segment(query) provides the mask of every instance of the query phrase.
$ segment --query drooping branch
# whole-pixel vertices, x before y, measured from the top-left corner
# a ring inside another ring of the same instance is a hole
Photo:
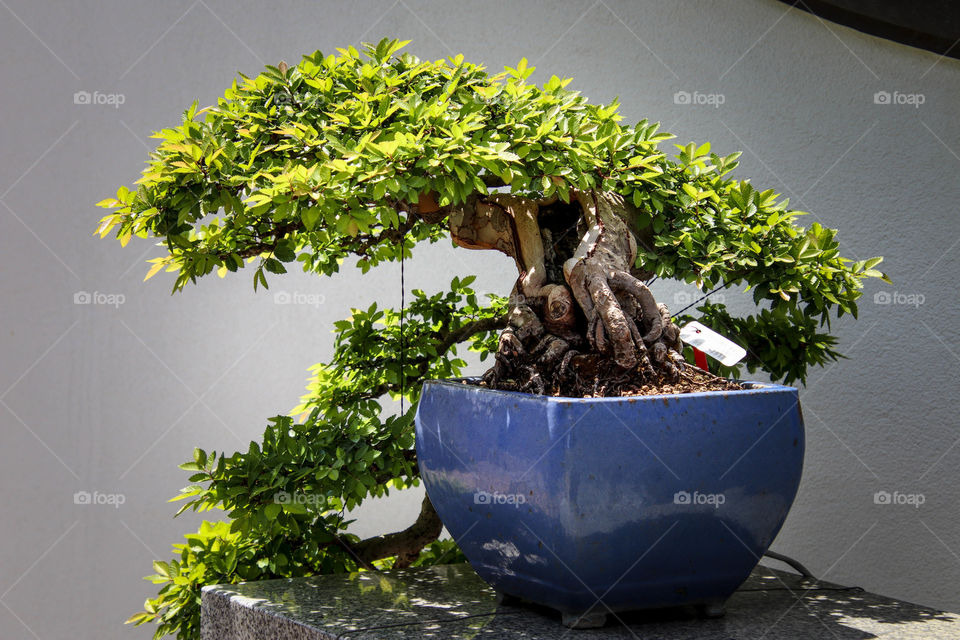
[[[505,328],[507,324],[507,315],[499,316],[472,321],[462,326],[458,329],[451,331],[442,337],[437,347],[437,355],[445,353],[452,346],[462,342],[477,334]]]
[[[372,563],[377,560],[393,556],[397,557],[395,567],[400,568],[408,566],[413,562],[425,546],[439,537],[443,526],[427,496],[425,496],[417,520],[406,530],[367,539],[353,546],[345,545],[363,567],[373,569]],[[488,318],[484,318],[467,323],[457,329],[439,335],[436,350],[438,355],[444,354],[454,345],[465,341],[475,335],[504,328],[507,322],[507,315]],[[390,390],[388,384],[372,391],[378,397]],[[431,360],[424,360],[419,363],[422,376]],[[391,479],[385,476],[376,478],[379,483],[383,483]]]
[[[395,568],[403,568],[409,566],[417,557],[424,547],[438,538],[442,530],[443,525],[428,497],[424,496],[420,513],[416,521],[406,529],[390,534],[372,537],[353,545],[350,549],[360,563],[370,569],[375,560],[396,556]]]

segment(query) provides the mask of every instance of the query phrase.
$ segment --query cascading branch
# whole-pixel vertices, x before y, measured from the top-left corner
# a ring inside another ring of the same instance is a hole
[[[759,311],[750,317],[735,318],[720,304],[704,304],[700,320],[749,348],[748,369],[764,368],[776,379],[804,380],[808,366],[839,358],[828,327],[831,315],[855,314],[863,277],[886,277],[875,269],[881,258],[853,262],[840,256],[835,231],[815,223],[803,230],[785,199],[731,176],[739,154],[720,157],[707,144],[683,146],[670,158],[659,147],[671,137],[646,120],[624,127],[614,104],[594,106],[555,75],[541,87],[526,82],[534,69],[523,60],[495,76],[459,57],[431,62],[398,52],[407,42],[383,39],[379,44],[309,55],[294,67],[281,63],[252,79],[242,75],[213,107],[187,109],[180,126],[164,129],[135,191],[124,187],[100,205],[112,210],[99,224],[101,237],[114,231],[124,245],[134,236],[160,238],[169,254],[154,260],[147,278],[163,270],[175,274],[174,292],[204,275],[252,269],[255,289],[296,261],[305,270],[331,276],[349,257],[364,273],[381,262],[397,260],[419,242],[450,236],[459,247],[497,250],[515,259],[519,275],[510,297],[482,307],[466,280],[455,279],[448,295],[419,294],[405,312],[402,359],[397,311],[370,309],[337,324],[337,350],[333,362],[317,366],[299,420],[275,418],[262,444],[232,456],[198,454],[188,466],[198,484],[184,493],[192,509],[224,508],[233,520],[227,529],[209,526],[180,550],[182,560],[159,568],[156,580],[166,585],[136,621],[157,620],[158,632],[197,637],[197,591],[201,584],[367,567],[390,556],[407,565],[439,534],[439,523],[427,500],[416,524],[395,536],[360,542],[343,532],[342,512],[369,496],[417,481],[410,416],[383,417],[378,399],[403,392],[414,402],[423,377],[459,375],[456,345],[468,340],[482,355],[496,353],[486,384],[547,393],[590,391],[590,375],[602,370],[655,387],[692,371],[680,354],[678,331],[665,305],[657,304],[645,283],[654,275],[694,283],[705,291],[729,286],[751,288]],[[276,491],[322,496],[308,503],[275,501]]]

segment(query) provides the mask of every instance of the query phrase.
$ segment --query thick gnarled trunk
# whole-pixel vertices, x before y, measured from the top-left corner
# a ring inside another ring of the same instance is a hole
[[[474,198],[450,211],[448,221],[454,242],[469,249],[496,249],[514,258],[520,273],[511,296],[509,326],[501,335],[495,366],[483,376],[489,386],[542,393],[589,394],[601,370],[608,379],[656,384],[677,379],[683,366],[679,333],[665,305],[658,305],[643,280],[651,275],[634,266],[638,245],[650,242],[630,225],[637,216],[636,209],[617,194],[597,191],[573,191],[570,204],[555,199],[537,200],[499,193],[482,198]]]

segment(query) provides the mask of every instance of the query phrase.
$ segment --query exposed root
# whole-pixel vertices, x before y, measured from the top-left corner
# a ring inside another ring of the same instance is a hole
[[[739,389],[739,384],[714,375],[686,362],[678,350],[682,345],[673,333],[677,328],[672,323],[664,326],[660,337],[645,352],[643,359],[630,369],[624,369],[614,354],[595,351],[584,353],[572,348],[567,340],[546,332],[529,309],[520,305],[511,312],[511,325],[502,332],[495,365],[484,375],[482,384],[495,389],[568,397],[608,397]],[[625,315],[637,346],[645,344],[633,319]],[[668,314],[657,309],[658,318],[669,318]]]
[[[553,199],[537,200],[501,193],[470,199],[448,211],[451,234],[456,243],[467,248],[498,250],[516,259],[519,276],[512,297],[517,301],[509,312],[508,327],[501,333],[494,366],[483,375],[483,383],[491,388],[576,397],[670,393],[739,388],[735,385],[684,362],[679,332],[666,306],[658,303],[642,280],[653,275],[635,264],[639,245],[651,250],[650,238],[631,226],[638,217],[636,208],[617,193],[572,190],[569,204]]]
[[[532,367],[517,368],[517,377],[483,381],[482,385],[501,390],[520,391],[545,395],[571,397],[615,397],[643,395],[669,394],[742,389],[738,383],[714,375],[689,364],[679,367],[668,359],[663,363],[663,372],[650,377],[641,373],[639,369],[625,372],[607,357],[592,355],[584,355],[571,351],[564,358],[560,365],[546,377]]]

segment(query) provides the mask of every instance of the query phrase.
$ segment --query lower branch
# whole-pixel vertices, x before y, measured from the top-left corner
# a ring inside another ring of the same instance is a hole
[[[471,321],[465,324],[459,328],[442,335],[437,347],[437,354],[442,355],[452,346],[465,341],[476,334],[503,329],[507,326],[507,314],[498,316]]]
[[[373,562],[380,559],[396,556],[395,568],[404,568],[409,566],[417,557],[425,546],[439,538],[443,525],[428,497],[424,496],[421,511],[416,521],[409,527],[402,531],[367,539],[353,546],[352,550],[362,565],[370,568]]]

